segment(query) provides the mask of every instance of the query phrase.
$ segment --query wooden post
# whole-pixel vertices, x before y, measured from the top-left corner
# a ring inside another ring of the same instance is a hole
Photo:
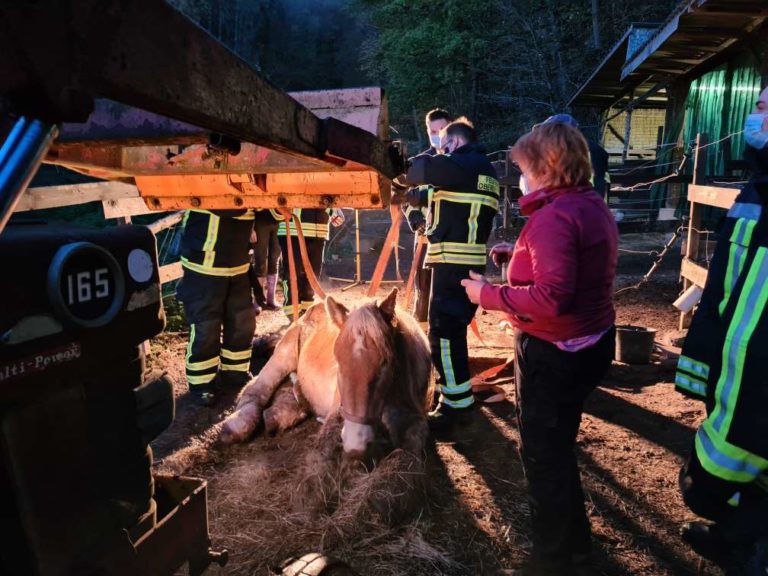
[[[699,230],[701,229],[703,217],[700,209],[695,201],[691,201],[689,214],[688,231],[684,260],[694,260],[697,258],[699,249]],[[697,134],[696,145],[694,151],[694,167],[692,185],[704,184],[706,169],[706,151],[702,152],[701,148],[706,145],[708,139],[707,134]],[[690,325],[690,321],[692,317],[692,312],[681,313],[679,323],[679,330],[685,329]],[[683,292],[691,286],[692,282],[684,276],[683,281]]]
[[[632,107],[627,107],[625,114],[624,146],[622,153],[622,162],[626,163],[628,156],[630,145],[631,131],[632,111]]]

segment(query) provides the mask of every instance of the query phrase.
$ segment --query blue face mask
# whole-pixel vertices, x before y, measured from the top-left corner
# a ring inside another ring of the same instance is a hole
[[[768,131],[763,131],[763,123],[767,115],[760,113],[750,114],[745,121],[744,130],[744,138],[746,143],[750,146],[759,150],[765,147],[768,142]]]
[[[439,149],[440,145],[440,136],[438,135],[430,135],[429,138],[430,143],[433,148],[438,149]]]

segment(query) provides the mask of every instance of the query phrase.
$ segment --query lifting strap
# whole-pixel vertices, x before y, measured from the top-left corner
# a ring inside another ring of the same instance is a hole
[[[305,273],[312,289],[322,298],[327,297],[317,278],[310,262],[302,229],[300,220],[296,218],[288,209],[278,209],[286,222],[286,236],[287,240],[291,289],[291,303],[293,311],[293,318],[295,322],[298,318],[299,302],[297,280],[297,276],[291,238],[291,221],[293,221],[296,227],[298,243],[300,251],[301,258]]]
[[[426,236],[420,235],[417,239],[417,246],[414,255],[406,287],[403,306],[405,310],[409,310],[413,293],[413,289],[416,275],[418,272],[419,263],[422,255],[428,242]]]
[[[370,283],[370,287],[367,294],[368,297],[374,297],[383,278],[392,251],[399,243],[400,226],[403,215],[398,204],[390,203],[390,212],[392,223],[386,238],[379,258]]]

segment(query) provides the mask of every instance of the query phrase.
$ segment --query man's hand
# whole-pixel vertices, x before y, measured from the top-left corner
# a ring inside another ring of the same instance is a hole
[[[504,242],[496,245],[492,248],[489,254],[493,262],[497,267],[501,267],[502,264],[508,262],[514,250],[514,244]]]
[[[345,221],[345,215],[341,209],[334,209],[330,219],[330,222],[333,227],[338,227],[342,225]]]
[[[479,304],[481,292],[484,286],[490,282],[482,275],[471,271],[469,272],[470,278],[461,281],[461,285],[465,288],[467,295],[470,301],[475,304]]]

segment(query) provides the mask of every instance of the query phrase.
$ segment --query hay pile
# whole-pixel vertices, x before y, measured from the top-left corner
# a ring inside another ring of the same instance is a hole
[[[209,515],[214,546],[230,549],[230,560],[223,572],[227,574],[264,574],[287,558],[313,551],[325,552],[348,562],[362,574],[395,575],[413,571],[415,566],[424,565],[418,573],[444,573],[452,571],[446,552],[426,542],[422,535],[425,525],[420,514],[428,504],[426,459],[397,449],[368,470],[362,463],[346,461],[341,455],[339,425],[329,424],[318,430],[318,423],[311,423],[274,438],[260,438],[244,446],[223,447],[212,441],[215,430],[162,462],[161,471],[201,476],[209,480]]]

